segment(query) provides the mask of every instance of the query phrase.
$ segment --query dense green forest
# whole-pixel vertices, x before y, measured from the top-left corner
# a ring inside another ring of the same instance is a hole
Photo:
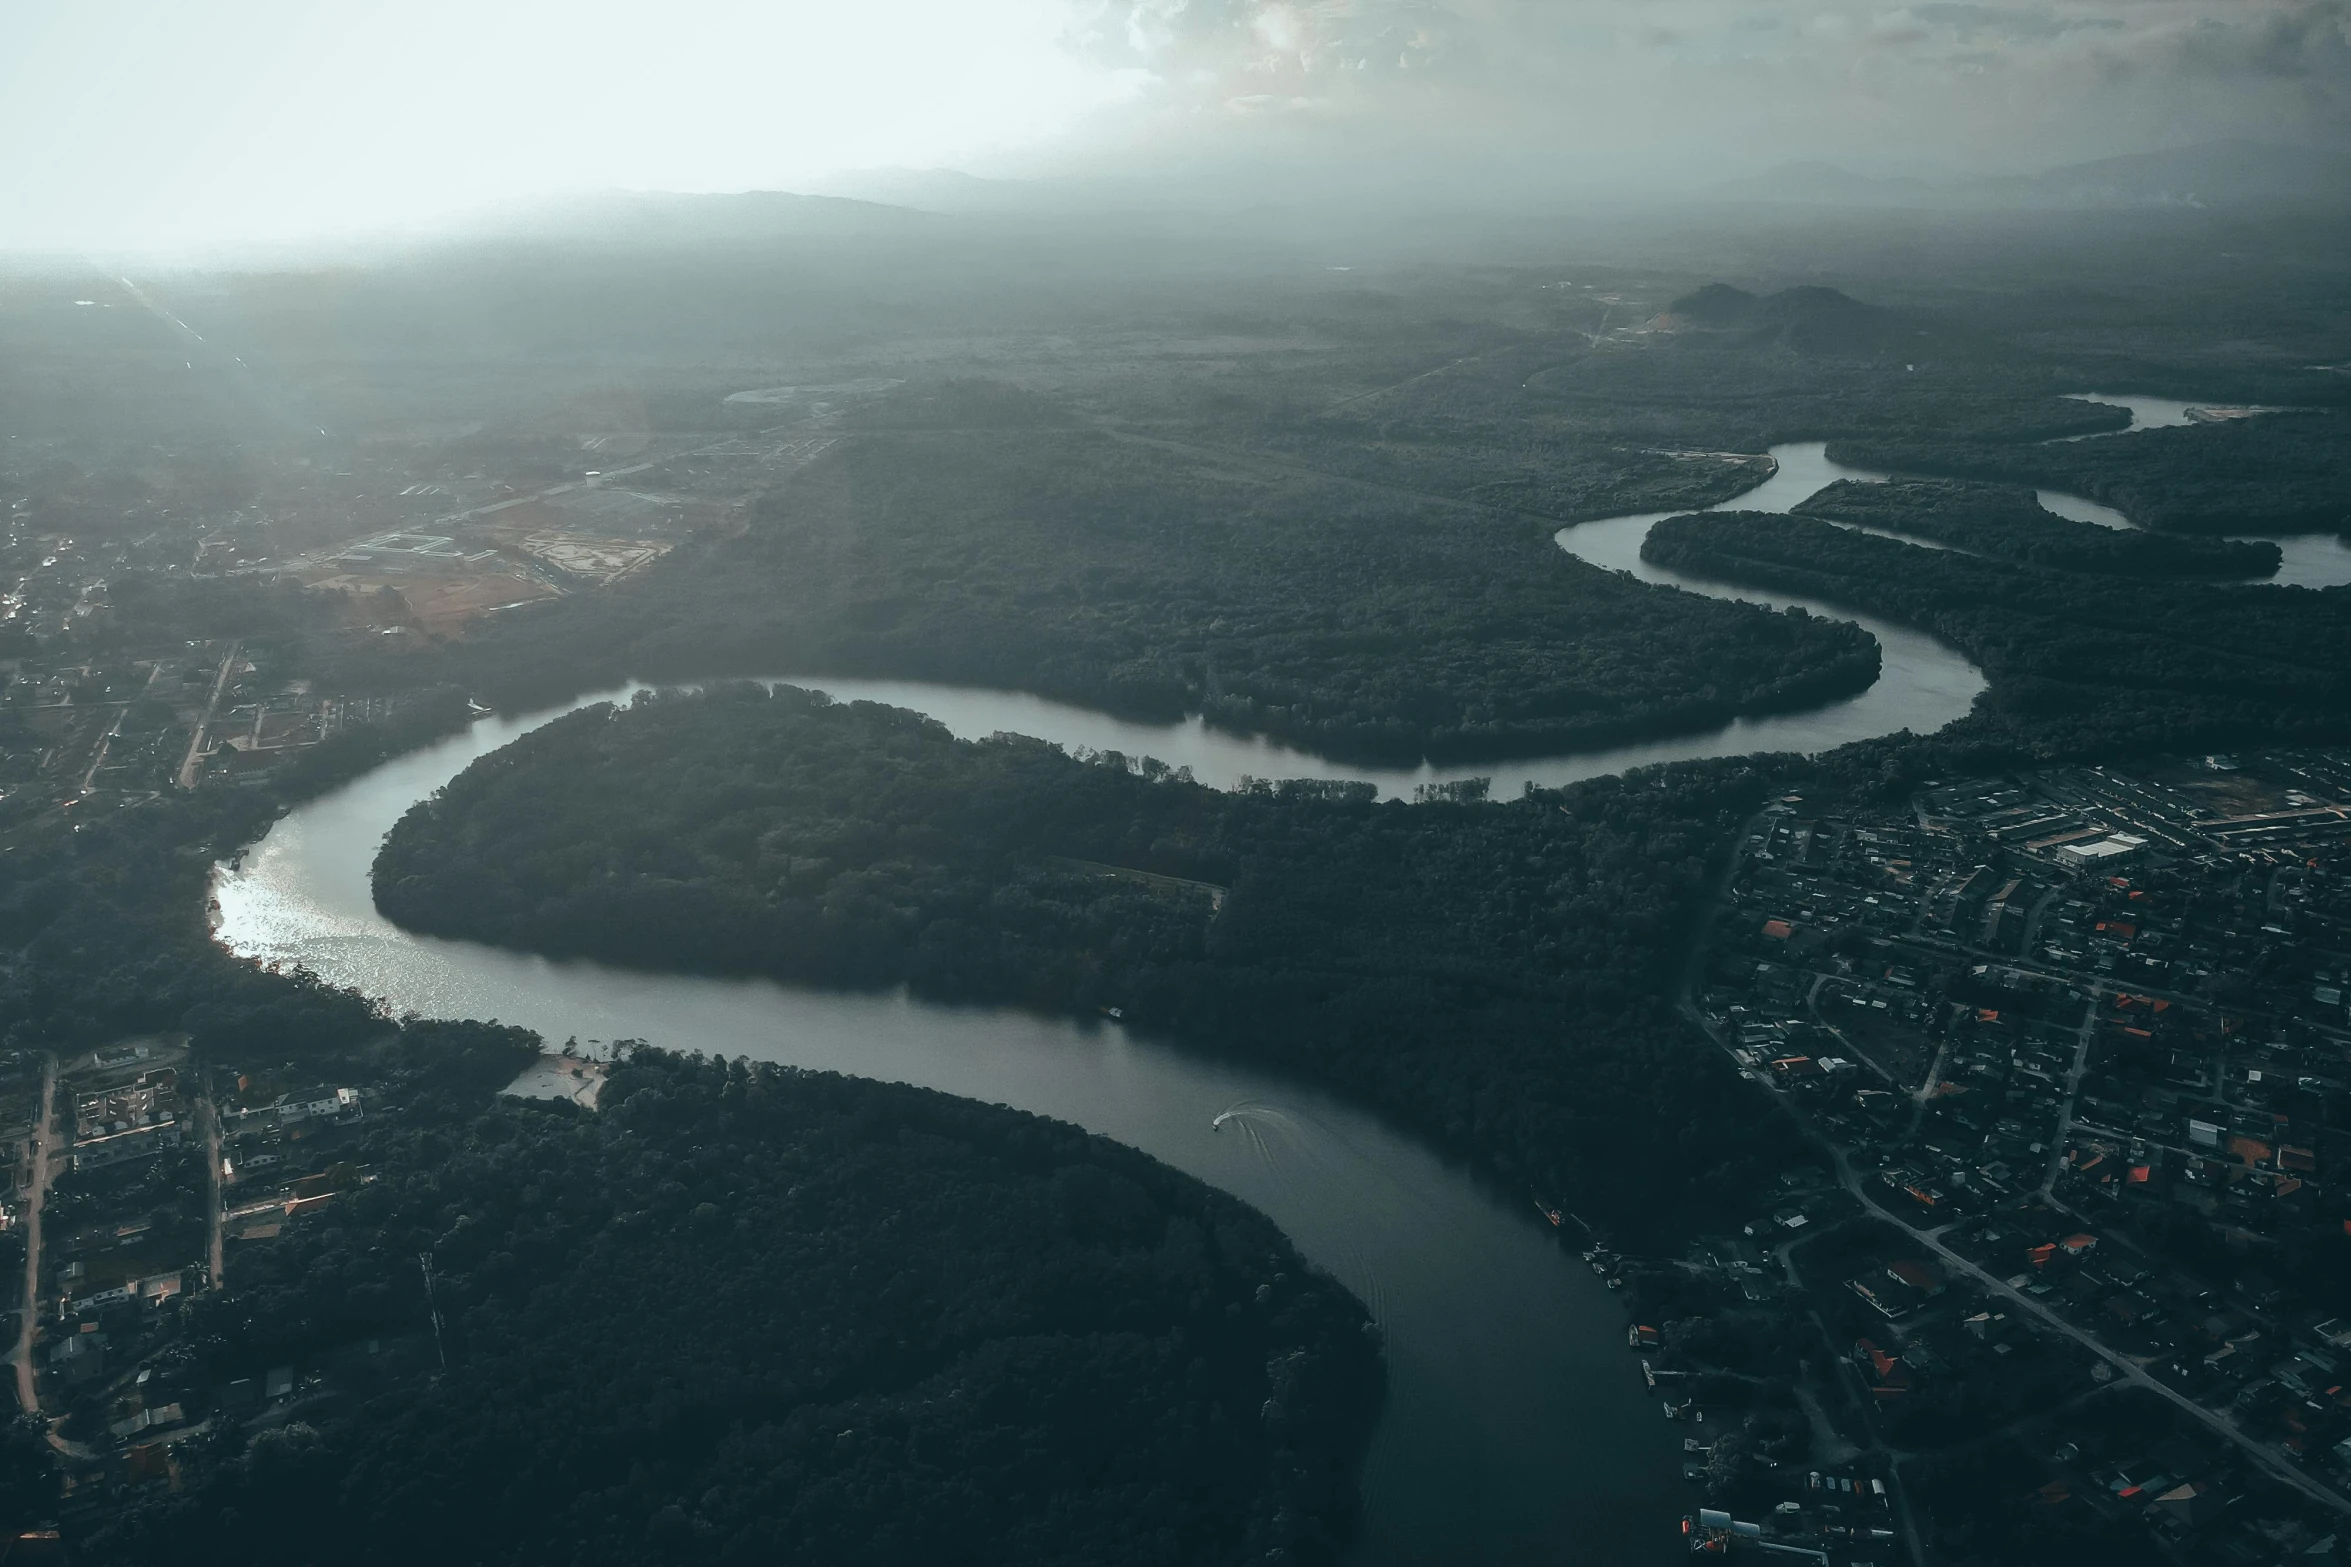
[[[1948,479],[1897,479],[1880,483],[1840,480],[1793,508],[1797,513],[1897,532],[2001,560],[2071,570],[2146,577],[2262,577],[2276,572],[2282,553],[2275,543],[2257,540],[2226,540],[2113,529],[2060,517],[2041,507],[2031,488]]]
[[[1611,444],[1615,437],[1529,411],[1503,418],[1456,418],[1410,412],[1385,417],[1334,415],[1298,423],[1264,421],[1237,435],[1253,448],[1359,482],[1453,499],[1504,512],[1564,522],[1710,505],[1735,497],[1770,475],[1762,452],[1684,452]]]
[[[639,1050],[611,1074],[598,1113],[509,1102],[457,1120],[389,1123],[355,1151],[376,1177],[270,1243],[239,1251],[226,1293],[200,1297],[197,1343],[209,1374],[232,1379],[283,1363],[329,1370],[328,1388],[214,1458],[191,1488],[143,1493],[87,1544],[97,1562],[311,1563],[325,1538],[350,1562],[618,1563],[750,1560],[864,1564],[1334,1562],[1353,1525],[1354,1470],[1380,1400],[1380,1350],[1363,1309],[1250,1208],[1139,1154],[1056,1122],[902,1086]]]
[[[1717,512],[1664,520],[1643,546],[1644,559],[1714,577],[1821,596],[1926,628],[1965,650],[1991,677],[1990,705],[1997,721],[2066,751],[2200,745],[2336,735],[2351,727],[2351,673],[2342,652],[2351,642],[2351,591],[2251,585],[2160,583],[2013,566],[1853,532],[1809,517]]]
[[[842,444],[763,498],[742,535],[692,546],[608,596],[522,610],[481,627],[455,660],[467,683],[510,708],[632,675],[673,679],[780,669],[909,677],[1029,690],[1149,720],[1189,713],[1356,761],[1468,760],[1597,746],[1707,728],[1735,715],[1798,708],[1862,688],[1876,652],[1858,633],[1642,589],[1549,550],[1544,522],[1717,503],[1752,484],[1770,442],[1831,435],[1838,452],[1923,473],[1982,458],[1990,477],[2058,483],[2097,495],[2145,465],[2159,435],[2163,488],[2211,459],[2265,525],[2294,496],[2340,494],[2340,463],[2275,419],[2103,441],[2052,441],[2117,429],[2122,410],[2061,396],[2080,375],[1962,324],[1886,311],[1814,288],[1739,306],[1757,325],[1668,324],[1622,341],[1559,333],[1490,335],[1434,370],[1336,399],[1283,383],[1186,396],[1105,415],[1001,381],[922,381],[847,416]],[[2258,575],[2268,546],[2106,541],[2055,518],[2040,540],[1984,520],[1967,548],[2055,565],[2142,575]]]
[[[2052,486],[2108,504],[2145,528],[2191,533],[2337,532],[2351,529],[2351,413],[2332,410],[2270,414],[2221,422],[2135,431],[2108,439],[2024,445],[1988,444],[1956,436],[1939,439],[1858,436],[1830,443],[1830,458],[1872,468]]]
[[[643,966],[748,972],[840,985],[910,984],[920,995],[1086,1012],[1116,1007],[1135,1028],[1274,1065],[1344,1089],[1516,1178],[1579,1191],[1579,1203],[1663,1225],[1731,1198],[1740,1172],[1786,1155],[1774,1123],[1755,1124],[1734,1071],[1668,1013],[1672,955],[1715,853],[1760,798],[1762,774],[1740,762],[1613,778],[1501,805],[1373,803],[1370,785],[1291,783],[1221,794],[1115,755],[1084,762],[1030,739],[959,742],[929,719],[872,704],[839,705],[798,689],[737,686],[573,713],[475,764],[393,829],[375,865],[378,906],[410,928]]]
[[[1737,715],[1802,708],[1867,687],[1879,668],[1876,644],[1856,627],[1653,590],[1562,555],[1541,523],[1072,427],[1007,387],[965,394],[1005,423],[927,424],[897,405],[760,504],[748,532],[600,602],[576,601],[509,617],[468,648],[468,667],[509,703],[552,696],[598,680],[791,670],[889,675],[1030,690],[1139,717],[1170,719],[1196,711],[1233,730],[1269,733],[1332,755],[1393,762],[1549,752],[1709,728]]]
[[[1681,317],[1687,298],[1668,308],[1663,326],[1636,339],[1567,349],[1514,385],[1490,388],[1490,404],[1686,447],[1756,451],[1778,442],[1844,434],[1856,437],[2015,443],[2120,430],[2128,423],[2123,410],[2067,398],[2068,373],[1983,331],[1940,320],[1904,321],[1853,300],[1798,302],[1758,328],[1713,329]]]
[[[1974,328],[1881,310],[1827,289],[1797,289],[1765,301],[1717,285],[1671,303],[1660,320],[1627,340],[1569,334],[1495,344],[1426,375],[1321,407],[1258,410],[1252,417],[1214,406],[1195,412],[1207,430],[1290,460],[1352,479],[1571,522],[1719,503],[1766,477],[1762,456],[1773,443],[1834,434],[1890,440],[2017,442],[2108,432],[2128,422],[2123,410],[2062,397],[2065,378]],[[1725,296],[1747,303],[1728,320],[1706,305]]]

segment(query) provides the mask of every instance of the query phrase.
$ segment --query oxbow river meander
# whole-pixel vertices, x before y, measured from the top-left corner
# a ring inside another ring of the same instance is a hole
[[[401,814],[472,762],[576,705],[628,696],[625,688],[520,718],[486,718],[456,737],[396,760],[287,816],[216,883],[219,939],[240,956],[308,970],[383,1001],[394,1013],[493,1018],[584,1043],[630,1039],[914,1083],[1060,1118],[1131,1145],[1255,1204],[1368,1304],[1388,1335],[1392,1390],[1365,1474],[1364,1564],[1661,1562],[1680,1553],[1672,1522],[1690,1503],[1678,1476],[1682,1434],[1639,1383],[1613,1299],[1595,1277],[1563,1257],[1524,1193],[1495,1192],[1367,1114],[1283,1079],[1132,1038],[1116,1026],[727,980],[635,972],[408,935],[375,914],[366,876],[380,839]],[[1932,731],[1964,714],[1985,682],[1958,651],[1918,632],[1822,603],[1805,607],[1866,625],[1885,647],[1885,672],[1870,692],[1808,712],[1735,723],[1711,734],[1571,756],[1444,770],[1365,772],[1200,724],[1140,725],[1029,696],[905,682],[813,677],[794,682],[925,711],[964,737],[1015,730],[1064,744],[1154,755],[1217,787],[1259,777],[1368,777],[1395,795],[1418,783],[1483,774],[1509,795],[1526,779],[1553,785],[1664,760],[1776,750],[1815,751],[1894,730]],[[1637,559],[1652,515],[1563,529],[1560,544],[1586,560],[1711,595],[1793,603],[1664,572]],[[1829,464],[1818,442],[1777,447],[1777,474],[1731,506],[1783,511],[1837,477],[1878,478]]]

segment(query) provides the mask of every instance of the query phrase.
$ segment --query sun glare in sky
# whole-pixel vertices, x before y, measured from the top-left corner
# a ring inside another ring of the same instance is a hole
[[[435,221],[494,203],[613,188],[716,190],[800,187],[845,168],[955,165],[1036,143],[1122,95],[1120,75],[1065,48],[1066,7],[1048,0],[895,0],[890,5],[794,0],[345,0],[254,0],[236,5],[143,0],[79,3],[21,0],[0,12],[0,245],[181,244],[379,230]]]

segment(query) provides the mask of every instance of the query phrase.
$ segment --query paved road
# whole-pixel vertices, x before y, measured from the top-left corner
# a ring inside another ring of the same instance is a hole
[[[203,755],[203,746],[241,649],[241,643],[233,643],[223,660],[204,715],[194,729],[189,748],[177,778],[178,786],[184,790],[193,789],[197,783]]]
[[[208,1164],[208,1224],[207,1273],[210,1288],[221,1288],[224,1272],[222,1157],[220,1118],[217,1108],[208,1092],[198,1101],[197,1112],[203,1122]]]
[[[17,1395],[21,1410],[27,1413],[39,1412],[32,1348],[38,1321],[38,1286],[41,1264],[43,1208],[48,1185],[54,1142],[54,1114],[57,1065],[53,1055],[45,1063],[40,1103],[33,1145],[32,1183],[28,1195],[26,1241],[27,1254],[19,1338],[15,1353]]]
[[[2064,1101],[2047,1168],[2038,1190],[2042,1199],[2053,1201],[2055,1183],[2061,1171],[2075,1121],[2082,1079],[2085,1074],[2088,1056],[2101,1015],[2101,1003],[2107,988],[2092,984],[2088,989],[2086,1015],[2078,1031],[2075,1055],[2064,1082]]]

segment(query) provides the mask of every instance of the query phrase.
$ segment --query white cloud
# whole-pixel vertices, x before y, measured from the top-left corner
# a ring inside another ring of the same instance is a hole
[[[2061,0],[2000,4],[1922,3],[1899,8],[1853,0],[1149,0],[1101,5],[1105,33],[1147,5],[1151,23],[1123,30],[1150,86],[1127,111],[1143,129],[1124,144],[1105,126],[1101,138],[1120,158],[1154,149],[1163,160],[1181,127],[1239,99],[1261,102],[1269,75],[1297,85],[1290,143],[1261,123],[1255,143],[1223,143],[1225,156],[1248,161],[1340,155],[1410,161],[1424,153],[1503,180],[1575,160],[1584,179],[1693,180],[1789,158],[1829,158],[1877,170],[2004,171],[2223,136],[2336,143],[2351,135],[2351,5],[2342,0]],[[1353,59],[1372,69],[1323,70]]]
[[[556,0],[10,0],[0,7],[0,242],[273,234],[422,217],[494,201],[604,187],[793,188],[845,168],[893,165],[1111,173],[1211,169],[1369,182],[1416,173],[1463,188],[1604,178],[1682,183],[1796,157],[1842,160],[1877,171],[2021,168],[2227,134],[2297,142],[2351,137],[2351,0],[1921,0],[1904,8],[1852,0]]]

